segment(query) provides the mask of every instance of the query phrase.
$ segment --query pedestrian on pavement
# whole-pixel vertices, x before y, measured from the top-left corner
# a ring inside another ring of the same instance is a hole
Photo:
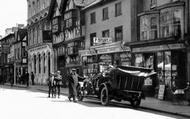
[[[60,96],[60,90],[62,79],[61,73],[62,72],[58,71],[57,70],[55,78],[57,91],[58,95],[58,99]]]
[[[26,75],[24,71],[22,75],[21,73],[21,84],[24,85],[25,83],[25,75]]]
[[[69,95],[68,98],[70,102],[72,100],[70,99],[74,97],[73,91],[74,81],[74,80],[72,76],[72,71],[68,76],[67,78],[68,82]]]
[[[29,74],[26,70],[25,78],[26,82],[26,86],[29,87]]]
[[[55,74],[53,73],[51,73],[50,77],[48,79],[48,97],[50,98],[51,93],[52,94],[52,98],[55,97],[56,90],[55,87],[56,89],[55,85],[56,85],[54,78],[55,80]]]
[[[83,80],[83,77],[79,76],[76,71],[77,70],[73,68],[72,71],[71,75],[73,79],[73,83],[74,82],[72,86],[73,92],[73,101],[76,102],[77,102],[76,99],[77,93],[78,79],[78,78],[82,78]]]
[[[35,77],[33,72],[31,72],[31,77],[32,85],[34,85],[34,79]]]

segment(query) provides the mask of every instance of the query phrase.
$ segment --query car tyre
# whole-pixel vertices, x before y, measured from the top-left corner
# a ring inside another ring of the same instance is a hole
[[[101,103],[101,104],[105,106],[109,104],[109,95],[107,86],[104,86],[101,91],[101,97],[100,95]]]
[[[83,101],[84,96],[83,95],[83,91],[81,86],[79,85],[77,88],[77,97],[78,101]]]
[[[135,98],[131,100],[131,105],[135,108],[139,107],[141,102],[141,99],[135,99]]]

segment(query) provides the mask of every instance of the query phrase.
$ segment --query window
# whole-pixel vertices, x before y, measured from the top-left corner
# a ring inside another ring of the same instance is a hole
[[[148,15],[145,15],[140,17],[140,40],[150,40],[157,39],[158,37],[158,27],[159,15],[157,14],[152,14]]]
[[[157,37],[157,17],[153,16],[155,17],[151,17],[150,20],[150,39],[156,39]]]
[[[43,72],[45,75],[46,71],[46,62],[45,64],[46,58],[45,53],[43,54],[43,58],[44,62],[43,60],[44,66],[44,72]]]
[[[90,46],[96,45],[94,43],[94,37],[96,37],[96,33],[91,33],[90,36]]]
[[[181,7],[172,7],[174,8],[165,9],[161,10],[160,15],[160,37],[165,38],[165,37],[169,37],[173,36],[180,37],[182,32],[183,26],[182,22],[183,16],[183,8]]]
[[[116,17],[122,15],[122,13],[121,2],[117,3],[115,5],[115,15]]]
[[[122,41],[123,39],[123,31],[122,26],[118,26],[120,27],[116,27],[115,30],[115,41]]]
[[[34,73],[36,73],[36,55],[34,55]]]
[[[103,20],[107,20],[108,18],[108,7],[105,8],[104,7],[102,12],[103,12],[102,16],[103,14]]]
[[[181,34],[181,26],[182,14],[182,10],[176,9],[173,14],[174,17],[173,22],[174,32],[173,30],[174,34],[173,32],[174,36],[179,36],[180,38]]]
[[[40,53],[38,57],[39,59],[39,75],[41,72],[41,58]]]
[[[157,0],[151,0],[150,8],[151,6],[151,8],[155,8],[157,5]]]
[[[96,22],[96,16],[95,12],[94,12],[90,14],[91,24],[97,23]]]
[[[104,30],[106,31],[102,31],[102,37],[109,37],[109,30]]]

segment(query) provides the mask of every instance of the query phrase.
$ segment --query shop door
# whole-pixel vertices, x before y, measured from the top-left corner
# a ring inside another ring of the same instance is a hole
[[[187,71],[187,60],[186,62],[187,57],[186,53],[182,51],[173,51],[172,54],[172,78],[175,83],[176,87],[179,88],[184,88],[186,87],[187,77],[186,75]]]

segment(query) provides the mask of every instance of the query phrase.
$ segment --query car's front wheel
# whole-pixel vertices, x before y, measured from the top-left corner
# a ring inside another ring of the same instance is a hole
[[[81,86],[79,85],[78,84],[77,91],[77,98],[79,101],[83,101],[84,96],[83,95],[83,91]]]
[[[107,86],[104,86],[101,91],[101,97],[100,95],[101,103],[101,104],[105,106],[109,104],[109,95]]]

